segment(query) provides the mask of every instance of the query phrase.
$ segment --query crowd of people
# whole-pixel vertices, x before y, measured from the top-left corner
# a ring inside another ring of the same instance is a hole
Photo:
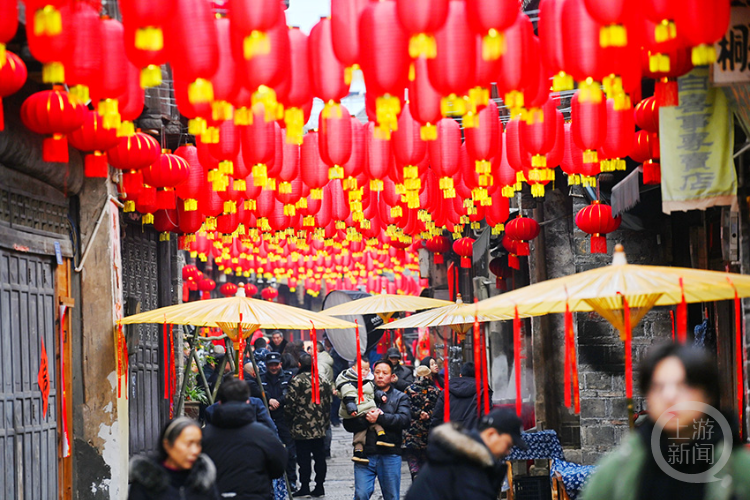
[[[364,358],[359,369],[353,365],[336,374],[335,362],[322,343],[305,349],[303,342],[288,342],[276,331],[268,341],[258,338],[244,360],[245,381],[224,374],[216,403],[205,409],[203,424],[183,416],[170,421],[162,431],[157,455],[135,457],[131,462],[129,499],[215,499],[282,500],[289,497],[324,497],[332,426],[340,422],[352,436],[354,500],[370,500],[377,480],[384,500],[400,500],[402,462],[407,462],[412,481],[405,500],[457,500],[469,497],[473,500],[496,500],[506,476],[505,457],[513,447],[525,448],[521,421],[512,410],[497,408],[479,417],[476,404],[484,399],[481,386],[478,393],[472,362],[463,364],[460,377],[450,380],[450,422],[444,424],[445,382],[437,359],[422,358],[415,370],[403,364],[399,350],[390,348],[373,366]],[[750,498],[750,479],[737,471],[750,470],[750,457],[734,435],[729,468],[721,472],[722,481],[697,485],[683,482],[659,471],[649,444],[655,422],[675,404],[687,400],[717,405],[716,368],[703,352],[671,344],[654,349],[641,368],[640,380],[650,411],[648,421],[605,460],[584,491],[585,500],[612,498]],[[312,349],[317,349],[318,384],[314,380]],[[668,426],[664,430],[667,436],[676,430]]]

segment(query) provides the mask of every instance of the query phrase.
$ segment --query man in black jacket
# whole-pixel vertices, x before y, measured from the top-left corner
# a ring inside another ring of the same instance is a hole
[[[283,476],[286,465],[286,451],[283,445],[270,429],[255,421],[255,409],[248,404],[249,394],[249,386],[240,380],[232,379],[223,383],[220,392],[220,404],[214,409],[211,420],[203,430],[203,452],[213,460],[217,470],[217,484],[222,497],[231,497],[237,500],[267,500],[273,497],[271,480]]]
[[[389,348],[386,353],[386,357],[394,368],[393,373],[396,377],[393,386],[399,391],[404,392],[414,381],[414,375],[411,369],[401,364],[402,356],[400,352],[397,348]]]
[[[354,463],[355,489],[354,500],[369,500],[374,490],[375,479],[378,479],[384,500],[400,500],[402,431],[409,426],[411,419],[411,409],[409,399],[405,394],[393,387],[394,378],[393,367],[388,360],[380,360],[373,365],[374,383],[385,396],[376,400],[377,407],[362,416],[343,420],[346,431],[354,433],[367,430],[364,452],[370,461],[366,464],[362,463]],[[375,430],[370,427],[377,422],[386,432],[386,439],[379,439]],[[378,441],[392,443],[393,447],[378,445]]]
[[[427,465],[422,469],[407,493],[405,500],[497,500],[506,472],[506,466],[502,458],[508,454],[514,445],[524,449],[527,448],[521,436],[521,420],[509,409],[495,409],[479,421],[478,430],[464,430],[459,424],[451,423],[440,425],[431,432],[427,449]]]
[[[475,366],[473,362],[466,362],[461,369],[461,374],[459,378],[451,378],[449,382],[450,404],[450,422],[459,423],[465,429],[476,428],[479,418],[477,412],[477,397],[475,373]],[[433,428],[443,423],[444,417],[444,406],[445,390],[439,397],[432,415],[432,421],[431,425]],[[479,394],[480,402],[484,397],[484,388],[482,387]],[[492,402],[492,391],[489,389],[489,401]]]

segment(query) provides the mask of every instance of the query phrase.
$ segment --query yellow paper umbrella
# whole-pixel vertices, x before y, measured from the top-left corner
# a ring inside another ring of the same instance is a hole
[[[471,310],[471,306],[463,307],[465,306],[459,293],[456,303],[445,306],[432,309],[407,317],[379,327],[379,329],[400,329],[426,327],[438,327],[447,326],[460,335],[465,335],[472,327],[475,320],[474,310],[469,313],[467,311]],[[477,318],[479,322],[486,322],[496,319],[495,315],[492,318],[479,314]],[[512,315],[503,319],[513,319]]]
[[[621,338],[625,341],[626,369],[626,392],[632,412],[632,365],[630,343],[630,331],[652,307],[744,298],[750,296],[750,276],[731,273],[674,267],[639,265],[628,264],[622,245],[617,244],[611,265],[531,285],[479,302],[476,307],[477,313],[497,321],[507,319],[508,315],[533,316],[555,313],[596,311],[620,331]],[[678,309],[678,333],[683,340],[686,333],[685,314]],[[472,304],[454,311],[454,315],[472,315],[476,309]],[[572,335],[572,320],[565,336]],[[741,335],[741,328],[736,334]]]
[[[411,311],[416,311],[444,306],[453,305],[450,301],[415,296],[380,293],[372,296],[338,305],[325,310],[326,315],[335,316],[376,314],[382,318],[386,323],[395,312]]]
[[[354,324],[340,319],[294,307],[246,297],[237,296],[233,297],[199,301],[165,307],[127,317],[122,319],[122,324],[151,323],[164,323],[190,325],[201,327],[220,327],[232,340],[237,340],[237,324],[242,317],[243,337],[247,337],[259,328],[278,329],[299,329],[324,328],[328,329],[353,328]]]

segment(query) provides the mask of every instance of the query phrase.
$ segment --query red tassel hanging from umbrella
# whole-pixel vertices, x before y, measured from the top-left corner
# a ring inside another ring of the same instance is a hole
[[[169,395],[170,419],[173,418],[174,406],[174,397],[176,386],[175,359],[174,352],[174,347],[173,326],[171,323],[169,326],[169,375],[169,384],[170,390]]]
[[[478,313],[475,311],[473,327],[473,347],[474,359],[475,379],[477,399],[477,414],[478,418],[481,418],[481,413],[482,401],[481,397],[482,377],[482,363],[480,359],[480,325],[478,319]],[[475,297],[475,308],[477,307],[478,299]]]
[[[483,393],[484,407],[484,414],[488,414],[490,410],[489,392],[488,369],[487,351],[486,344],[486,330],[483,329],[481,337],[482,359],[482,371],[484,394]]]
[[[311,372],[312,382],[312,392],[313,402],[318,405],[321,403],[320,398],[320,392],[318,368],[317,336],[317,333],[313,323],[312,325],[311,334],[311,340],[313,344],[312,351],[312,368]]]
[[[242,313],[239,314],[238,333],[238,353],[239,351],[238,360],[238,380],[244,380],[244,363],[245,339],[243,338],[242,321]]]
[[[516,411],[518,416],[520,417],[522,413],[521,368],[521,323],[517,306],[514,309],[514,319],[513,323],[514,333],[514,365],[515,375],[516,397]]]
[[[164,399],[167,400],[169,399],[169,375],[168,362],[169,358],[168,353],[168,346],[169,344],[167,334],[168,336],[167,330],[168,332],[167,326],[166,319],[163,324],[163,358],[164,366],[163,370],[164,378]]]
[[[625,387],[626,397],[629,401],[629,405],[632,404],[633,390],[632,352],[632,333],[630,311],[629,303],[624,295],[618,293],[622,298],[625,341]]]
[[[444,379],[444,423],[450,422],[450,365],[448,343],[448,339],[444,339],[444,370],[445,374]]]
[[[564,379],[564,394],[565,406],[569,409],[572,405],[571,383],[572,371],[572,357],[571,353],[572,347],[571,343],[573,335],[572,313],[567,302],[564,319],[565,323],[564,331],[565,339],[565,356]]]
[[[448,266],[448,272],[447,274],[448,282],[449,300],[455,301],[455,285],[453,279],[453,273],[455,266],[453,262],[450,262]]]
[[[734,307],[736,344],[735,344],[737,392],[738,411],[739,421],[739,428],[740,438],[743,438],[743,413],[744,408],[743,401],[744,390],[743,367],[743,328],[741,316],[741,304],[737,290],[729,277],[727,279],[734,290]]]
[[[684,293],[683,279],[680,277],[679,282],[681,293],[681,301],[677,308],[677,318],[676,322],[677,326],[677,337],[680,344],[685,344],[687,337],[687,305]]]
[[[358,321],[359,320],[355,319],[356,331],[356,348],[357,356],[356,360],[357,364],[358,390],[358,404],[362,403],[364,399],[363,392],[362,363],[361,347],[360,342],[360,335]]]
[[[671,311],[670,309],[671,328],[672,338],[672,342],[676,341],[675,340],[675,320],[674,311]]]

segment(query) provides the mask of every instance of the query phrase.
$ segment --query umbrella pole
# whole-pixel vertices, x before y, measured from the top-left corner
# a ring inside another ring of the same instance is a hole
[[[223,379],[224,372],[227,362],[227,358],[230,356],[229,345],[231,345],[231,341],[227,342],[225,338],[225,345],[227,348],[224,356],[220,362],[218,369],[218,373],[220,374],[217,378],[216,384],[213,391],[213,398],[215,401],[221,384]]]
[[[181,415],[183,410],[185,397],[188,381],[188,375],[190,371],[195,354],[195,347],[197,336],[197,327],[195,332],[189,341],[190,349],[186,365],[184,369],[183,378],[177,404],[175,410],[175,415]]]

